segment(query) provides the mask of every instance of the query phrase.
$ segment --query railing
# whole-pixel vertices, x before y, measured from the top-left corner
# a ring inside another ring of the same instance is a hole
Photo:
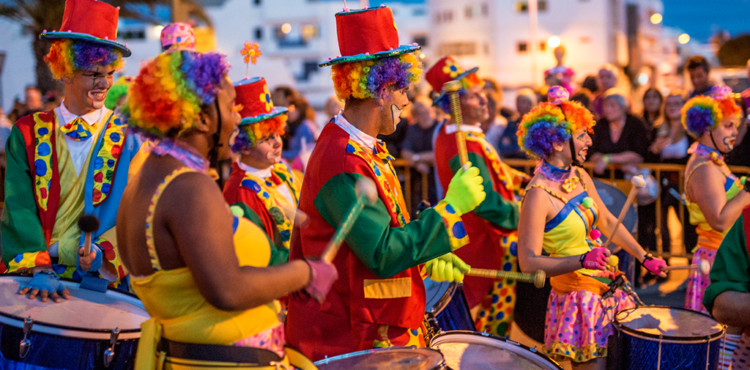
[[[637,168],[651,170],[655,179],[660,180],[663,174],[670,173],[676,173],[678,177],[677,187],[680,194],[684,194],[684,181],[685,165],[671,164],[640,164]],[[667,258],[670,257],[690,257],[691,255],[688,250],[684,253],[677,253],[665,252],[662,244],[661,231],[662,219],[662,209],[661,205],[662,201],[661,196],[662,192],[659,192],[655,201],[656,215],[656,223],[655,227],[657,255]],[[412,191],[411,187],[412,175],[407,162],[404,160],[400,159],[393,162],[404,182],[404,192],[405,202],[409,209],[411,206]],[[503,159],[503,162],[515,168],[531,175],[537,163],[535,160],[511,159]],[[587,162],[583,166],[588,172],[593,177],[605,182],[615,183],[617,179],[615,177],[615,170],[619,169],[618,165],[611,164],[606,167],[609,177],[602,177],[594,176],[593,171],[594,164]],[[421,186],[422,199],[427,199],[428,189],[428,175],[421,173],[422,179]],[[750,173],[750,167],[738,166],[728,166],[731,172],[737,174],[746,174]],[[676,212],[679,218],[681,225],[685,228],[684,211],[684,204],[679,201],[679,208]],[[687,227],[692,227],[692,225],[687,225]]]

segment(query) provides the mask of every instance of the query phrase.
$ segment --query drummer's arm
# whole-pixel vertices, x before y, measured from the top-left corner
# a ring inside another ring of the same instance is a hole
[[[621,247],[640,261],[643,261],[647,253],[638,243],[623,225],[617,228],[615,235],[612,235],[614,228],[617,223],[617,217],[610,212],[599,196],[594,183],[590,176],[584,171],[580,171],[583,173],[587,188],[588,195],[595,201],[599,211],[598,227],[603,234],[609,238],[611,238],[613,243]]]
[[[45,237],[40,221],[34,191],[33,171],[29,165],[24,140],[18,128],[14,126],[7,143],[6,152],[7,157],[5,181],[5,205],[2,212],[1,230],[2,246],[2,259],[10,272],[14,272],[29,269],[33,272],[40,270],[51,269],[51,262]]]
[[[744,216],[740,216],[723,241],[718,251],[710,274],[711,284],[706,288],[703,301],[706,308],[720,322],[730,326],[743,327],[750,326],[750,262],[746,245],[746,237],[744,227]]]
[[[716,166],[710,165],[704,165],[697,168],[690,178],[687,191],[690,199],[697,204],[711,228],[719,232],[723,232],[729,229],[741,214],[743,209],[750,204],[750,194],[746,191],[742,190],[727,202],[724,188],[725,176]]]
[[[520,269],[526,273],[533,273],[538,270],[543,270],[548,277],[562,275],[582,268],[580,256],[560,257],[551,257],[542,255],[544,233],[547,211],[551,204],[544,190],[537,188],[528,189],[522,205],[518,230],[518,256]]]
[[[382,200],[378,199],[374,205],[365,205],[362,211],[345,239],[346,244],[370,271],[381,278],[386,278],[445,254],[468,243],[463,226],[459,227],[464,234],[460,239],[452,231],[459,229],[452,227],[462,220],[455,212],[449,215],[446,211],[447,202],[441,201],[436,206],[421,212],[418,220],[412,221],[401,227],[391,227],[391,216]],[[323,186],[316,197],[314,203],[319,214],[334,228],[338,228],[356,201],[355,183],[363,175],[356,173],[342,173],[328,180]]]

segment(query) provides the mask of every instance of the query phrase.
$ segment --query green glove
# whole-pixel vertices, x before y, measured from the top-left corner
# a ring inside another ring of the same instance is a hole
[[[467,170],[459,169],[452,179],[448,187],[444,200],[460,215],[470,212],[482,203],[486,196],[483,185],[483,180],[479,173],[479,169],[475,167],[471,167]]]
[[[470,266],[464,262],[453,253],[449,253],[431,260],[425,263],[425,266],[428,277],[434,281],[441,282],[463,282],[464,274],[470,270]]]

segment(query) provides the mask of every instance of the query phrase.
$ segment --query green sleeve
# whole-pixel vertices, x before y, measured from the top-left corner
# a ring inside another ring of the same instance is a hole
[[[382,278],[388,278],[408,269],[450,252],[454,237],[438,206],[423,211],[418,220],[413,221],[402,227],[390,227],[391,217],[382,200],[378,199],[375,205],[365,205],[345,240],[347,244],[363,264],[372,272]],[[343,173],[333,177],[325,183],[314,200],[315,207],[324,220],[334,228],[338,228],[356,200],[355,183],[363,175],[352,173]],[[438,205],[444,209],[446,205]],[[463,233],[457,237],[463,237]],[[464,238],[468,243],[468,237]]]
[[[289,254],[289,250],[283,247],[280,236],[276,236],[277,243],[273,243],[268,235],[266,235],[268,242],[271,247],[271,256],[269,266],[277,266],[288,262]],[[265,227],[261,219],[258,214],[243,202],[238,202],[231,205],[233,207],[240,207],[244,213],[242,217],[250,221],[261,229],[265,231]]]
[[[471,164],[479,169],[482,178],[486,196],[485,200],[474,210],[474,214],[490,222],[498,227],[508,230],[517,230],[519,219],[519,211],[518,204],[514,201],[509,201],[504,198],[497,192],[494,189],[490,171],[487,167],[484,159],[477,153],[469,152],[468,157]],[[461,166],[458,154],[450,160],[449,164],[452,171],[455,174]]]
[[[33,184],[34,178],[28,163],[27,153],[22,133],[14,126],[6,146],[6,156],[7,160],[5,182],[5,202],[0,223],[2,246],[2,259],[5,264],[10,267],[10,261],[22,254],[29,253],[46,252],[48,247],[39,218]]]
[[[711,284],[706,288],[703,299],[703,303],[710,314],[715,300],[721,293],[728,291],[734,291],[744,293],[750,292],[750,262],[746,245],[746,238],[744,228],[744,216],[740,216],[723,240],[720,247],[717,252],[715,260],[710,273],[710,278]]]

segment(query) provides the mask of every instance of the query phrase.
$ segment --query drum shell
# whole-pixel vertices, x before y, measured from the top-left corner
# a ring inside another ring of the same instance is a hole
[[[317,361],[315,364],[320,370],[338,370],[349,369],[358,364],[360,365],[366,363],[375,365],[374,358],[382,355],[389,356],[398,353],[405,354],[411,351],[415,351],[415,355],[419,353],[425,357],[425,360],[431,360],[431,363],[423,363],[419,364],[410,362],[408,358],[403,357],[398,361],[388,364],[384,364],[377,363],[376,367],[391,370],[410,370],[414,369],[425,370],[442,370],[446,369],[444,360],[442,355],[439,351],[429,348],[419,348],[413,346],[409,347],[398,347],[380,348],[350,353]],[[357,359],[366,358],[369,356],[371,359],[366,362],[358,362]],[[355,360],[354,362],[349,360]]]
[[[104,354],[110,345],[109,341],[83,339],[64,337],[34,332],[29,335],[31,346],[27,355],[24,359],[19,359],[19,346],[23,338],[23,330],[19,328],[4,325],[0,327],[0,369],[34,369],[26,366],[31,365],[54,369],[69,369],[74,370],[105,369],[104,362]],[[112,363],[107,369],[118,370],[128,370],[134,368],[138,339],[120,340],[115,344],[115,353]]]
[[[450,286],[438,302],[431,307],[426,307],[425,321],[428,331],[427,336],[428,342],[431,337],[443,331],[463,330],[474,331],[475,327],[474,323],[471,317],[471,312],[463,292],[462,284],[452,283],[442,283],[432,282],[432,284],[449,284]]]

